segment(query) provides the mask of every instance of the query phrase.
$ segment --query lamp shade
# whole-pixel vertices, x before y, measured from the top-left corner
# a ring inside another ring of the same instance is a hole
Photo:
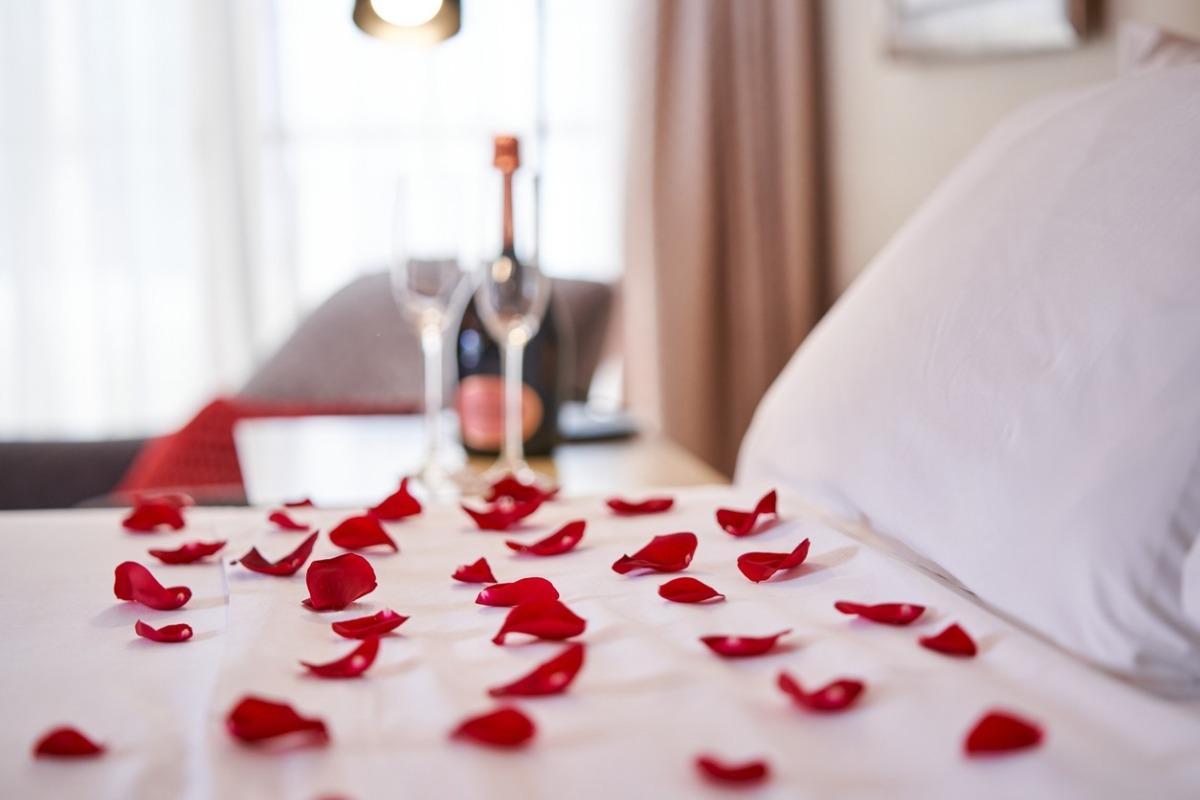
[[[369,35],[386,40],[415,44],[431,45],[453,37],[461,28],[460,0],[355,0],[353,19],[356,25]]]

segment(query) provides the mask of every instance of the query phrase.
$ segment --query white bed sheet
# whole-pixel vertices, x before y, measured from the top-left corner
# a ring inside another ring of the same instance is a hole
[[[124,533],[113,510],[1,514],[0,641],[5,642],[0,689],[0,784],[11,797],[398,797],[578,798],[731,796],[699,779],[693,757],[707,751],[732,759],[766,756],[775,770],[772,780],[746,797],[1200,797],[1200,713],[1143,693],[1079,662],[1013,626],[925,574],[826,523],[793,496],[780,496],[784,522],[753,538],[736,540],[716,528],[712,513],[718,505],[749,507],[755,498],[743,490],[720,487],[673,492],[677,509],[666,515],[616,518],[595,498],[548,503],[515,538],[532,541],[572,518],[587,518],[588,531],[578,552],[545,560],[513,556],[502,543],[509,535],[474,531],[458,509],[440,509],[392,526],[401,554],[370,556],[381,586],[349,611],[318,615],[303,609],[303,571],[289,580],[251,574],[227,563],[255,543],[272,559],[294,548],[300,536],[270,530],[263,509],[190,509],[186,531],[142,536]],[[495,646],[489,642],[506,611],[473,605],[476,588],[449,580],[453,567],[486,555],[500,581],[539,573],[553,580],[572,609],[588,620],[586,665],[567,695],[518,702],[540,727],[536,741],[522,752],[494,752],[446,738],[462,717],[494,707],[483,690],[516,677],[560,650],[558,643]],[[224,731],[224,714],[246,692],[281,699],[329,723],[333,742],[326,748],[267,754],[238,745]],[[705,606],[670,604],[655,593],[668,576],[619,577],[609,565],[656,534],[693,529],[701,541],[689,574],[728,594],[727,602]],[[320,681],[303,675],[296,660],[330,661],[353,646],[330,633],[328,622],[372,612],[386,605],[413,618],[384,642],[379,659],[361,681]],[[1044,724],[1047,738],[1038,750],[985,761],[962,756],[962,737],[980,713],[996,705],[1020,712]],[[781,668],[814,685],[843,675],[864,678],[869,686],[858,707],[842,715],[816,716],[797,709],[773,685]],[[178,612],[158,612],[119,602],[112,595],[112,567],[126,558],[146,563],[165,585],[189,584],[192,601]],[[71,723],[111,747],[98,761],[63,763],[31,759],[30,745],[46,728]],[[813,540],[809,565],[770,583],[751,585],[733,565],[741,551],[790,549],[806,536]],[[931,608],[912,628],[893,628],[851,621],[831,607],[837,599],[922,602]],[[792,627],[784,652],[744,661],[719,660],[696,639],[710,633],[765,634]],[[215,537],[230,540],[218,564],[167,567],[146,556],[146,548]],[[982,644],[980,657],[966,662],[928,652],[915,641],[955,620]],[[137,640],[132,625],[138,616],[155,625],[186,620],[196,630],[196,639],[180,646]],[[304,514],[326,530],[346,512],[321,510]],[[314,558],[340,553],[321,536]]]

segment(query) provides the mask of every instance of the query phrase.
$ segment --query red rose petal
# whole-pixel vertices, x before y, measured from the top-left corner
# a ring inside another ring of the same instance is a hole
[[[217,541],[213,542],[193,542],[187,543],[173,550],[149,549],[148,554],[167,564],[189,564],[204,558],[221,550],[225,545],[226,541]]]
[[[135,631],[137,635],[155,642],[166,643],[181,643],[190,640],[193,636],[193,630],[189,624],[170,624],[157,629],[139,619],[135,625]]]
[[[977,648],[973,639],[957,624],[952,624],[940,633],[932,636],[921,637],[918,641],[920,645],[928,649],[948,655],[958,657],[974,657],[977,653]]]
[[[390,609],[384,609],[372,615],[331,623],[332,630],[340,636],[350,639],[366,639],[379,637],[397,628],[410,618],[402,615]]]
[[[345,678],[355,678],[361,676],[375,661],[380,645],[379,637],[373,637],[365,640],[347,655],[334,661],[323,664],[315,664],[303,661],[300,662],[309,672],[319,677],[340,679]]]
[[[749,637],[720,635],[701,637],[701,641],[715,653],[724,657],[738,658],[764,655],[773,649],[781,637],[791,632],[789,628],[776,634],[763,637]]]
[[[105,752],[105,747],[94,742],[85,735],[73,727],[60,727],[51,730],[45,734],[36,742],[33,752],[36,757],[78,758],[85,757],[95,757]]]
[[[537,600],[554,600],[559,598],[559,593],[550,581],[541,577],[527,577],[508,583],[498,583],[479,592],[475,602],[481,605],[500,607],[511,607]]]
[[[367,511],[368,515],[384,521],[396,521],[419,514],[422,509],[420,502],[408,492],[408,477],[401,480],[398,490]]]
[[[716,782],[726,784],[750,785],[763,782],[769,777],[770,771],[768,763],[762,760],[757,760],[734,764],[722,761],[711,755],[703,755],[696,758],[696,763],[698,769],[705,777]]]
[[[557,495],[559,488],[557,487],[547,490],[534,483],[523,483],[510,474],[493,483],[489,488],[484,500],[490,503],[496,503],[504,497],[516,502],[527,502],[535,499],[540,502],[552,499]]]
[[[288,704],[275,702],[252,696],[246,696],[227,714],[226,725],[230,734],[244,743],[255,744],[286,736],[301,735],[309,743],[322,745],[328,742],[329,736],[324,722],[315,718],[307,718],[300,715]]]
[[[574,680],[584,663],[584,645],[580,643],[571,643],[560,654],[540,665],[524,676],[506,685],[489,689],[488,694],[494,697],[511,696],[541,696],[558,694],[564,692]]]
[[[543,501],[540,497],[525,501],[514,501],[502,497],[497,503],[485,510],[476,510],[462,504],[462,508],[474,521],[480,530],[503,531],[508,529],[537,510]]]
[[[551,599],[543,599],[524,603],[513,608],[509,613],[493,640],[493,644],[502,645],[510,633],[524,633],[540,639],[555,640],[564,640],[583,633],[586,628],[586,621],[576,615],[559,600]]]
[[[330,532],[329,538],[332,543],[346,550],[359,550],[375,546],[390,547],[395,553],[400,551],[395,542],[383,527],[378,518],[368,515],[361,515],[345,519]]]
[[[191,590],[185,586],[164,587],[156,580],[147,568],[136,562],[128,561],[118,565],[115,571],[114,593],[118,599],[140,603],[156,610],[175,610],[186,604],[192,595]]]
[[[777,681],[778,687],[792,698],[795,703],[809,710],[823,712],[836,712],[845,710],[855,703],[865,687],[862,681],[851,679],[839,679],[811,692],[805,691],[795,679],[785,672],[780,672]]]
[[[566,553],[574,549],[583,537],[586,524],[585,520],[576,520],[568,523],[551,535],[533,544],[527,545],[514,541],[506,541],[506,545],[515,552],[542,556],[552,556]]]
[[[316,507],[314,503],[311,499],[306,497],[301,499],[284,502],[284,506],[287,508]]]
[[[794,549],[789,553],[753,552],[740,555],[737,560],[738,569],[752,582],[764,582],[780,571],[784,571],[797,567],[806,560],[810,546],[810,539],[805,539]]]
[[[486,559],[482,557],[470,564],[459,566],[451,576],[455,580],[466,583],[495,583],[496,579]]]
[[[616,497],[610,498],[605,501],[608,507],[618,515],[640,515],[660,513],[668,511],[673,507],[674,501],[672,497],[663,496],[647,498],[639,501],[630,501]]]
[[[461,723],[452,733],[453,738],[467,739],[490,746],[506,748],[514,748],[524,745],[534,737],[536,730],[533,721],[516,708],[503,707],[489,713],[470,718]]]
[[[311,525],[294,520],[285,510],[280,509],[276,509],[269,514],[268,521],[272,523],[278,528],[282,530],[301,532],[310,530]]]
[[[294,551],[274,562],[268,562],[254,546],[237,563],[253,572],[276,576],[289,576],[294,574],[303,566],[310,556],[319,533],[313,532]]]
[[[844,614],[853,615],[878,623],[899,626],[908,625],[920,617],[925,610],[925,606],[905,603],[890,603],[871,605],[867,605],[846,601],[839,601],[834,604],[836,609]]]
[[[152,532],[163,526],[176,530],[182,529],[185,524],[180,507],[175,505],[171,502],[160,499],[142,499],[135,505],[130,514],[122,520],[122,525],[128,530],[139,533],[145,533]]]
[[[377,588],[375,572],[368,561],[358,554],[349,553],[333,558],[313,561],[306,571],[306,583],[311,596],[302,603],[311,610],[318,611],[340,610]]]
[[[965,752],[970,756],[1006,753],[1030,748],[1040,744],[1043,738],[1043,731],[1037,724],[1007,712],[999,710],[990,710],[971,729],[964,742]]]
[[[620,574],[626,574],[637,569],[644,569],[662,572],[675,572],[683,570],[690,564],[697,545],[697,539],[694,533],[684,532],[657,536],[632,556],[624,555],[612,565],[612,569]]]
[[[777,494],[775,490],[771,490],[759,500],[754,509],[750,511],[741,511],[723,508],[717,510],[716,515],[717,522],[722,529],[734,536],[740,537],[754,533],[756,524],[760,516],[769,515],[776,515]]]
[[[725,596],[706,584],[694,578],[688,577],[681,577],[669,581],[661,585],[658,590],[658,594],[665,599],[673,602],[694,604],[716,599],[724,600]]]

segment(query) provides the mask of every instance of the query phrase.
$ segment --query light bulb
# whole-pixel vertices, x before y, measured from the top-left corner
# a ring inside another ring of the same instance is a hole
[[[371,0],[371,5],[377,15],[387,23],[400,27],[418,27],[427,23],[439,13],[443,4],[443,0]]]

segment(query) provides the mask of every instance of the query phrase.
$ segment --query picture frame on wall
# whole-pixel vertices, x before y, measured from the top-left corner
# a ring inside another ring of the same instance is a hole
[[[1011,56],[1069,50],[1081,46],[1086,39],[1093,17],[1088,0],[884,0],[887,18],[886,51],[894,57],[920,59],[961,59]]]

